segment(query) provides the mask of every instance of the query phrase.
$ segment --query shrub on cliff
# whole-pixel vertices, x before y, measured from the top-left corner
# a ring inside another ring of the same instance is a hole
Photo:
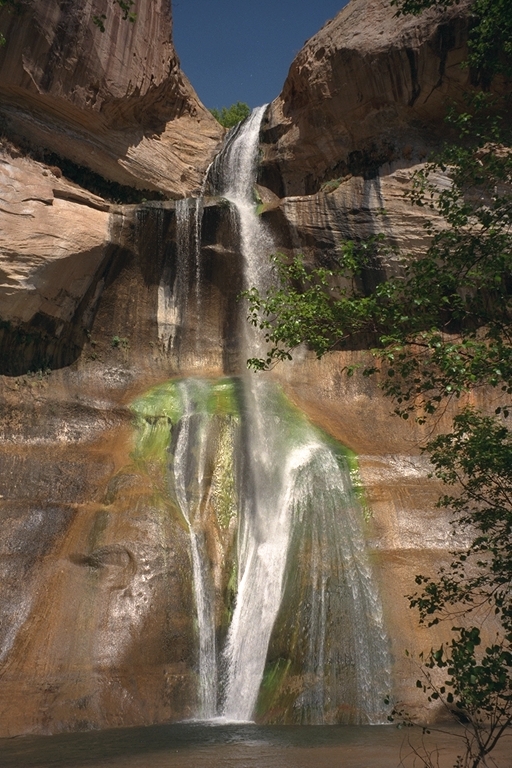
[[[251,111],[249,106],[245,103],[239,101],[228,107],[223,107],[219,110],[214,108],[210,110],[215,119],[223,126],[227,128],[233,127],[243,120],[248,117]]]

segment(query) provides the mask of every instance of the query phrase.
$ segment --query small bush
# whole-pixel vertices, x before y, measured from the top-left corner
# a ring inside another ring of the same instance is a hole
[[[214,108],[210,110],[215,119],[223,126],[227,128],[233,127],[243,120],[248,117],[251,111],[250,107],[245,103],[239,101],[229,107],[224,107],[220,110]]]

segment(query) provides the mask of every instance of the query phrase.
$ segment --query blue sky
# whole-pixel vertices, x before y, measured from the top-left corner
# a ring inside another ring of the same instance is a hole
[[[293,59],[308,38],[315,34],[325,22],[337,14],[348,0],[201,0],[172,0],[175,45],[182,67],[204,104],[209,108],[227,106],[237,101],[245,102],[254,107],[270,101],[279,94]]]

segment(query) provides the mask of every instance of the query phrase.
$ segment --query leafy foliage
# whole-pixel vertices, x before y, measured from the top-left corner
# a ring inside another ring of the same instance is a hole
[[[473,538],[468,549],[456,556],[448,571],[442,570],[438,583],[420,575],[416,579],[417,583],[424,586],[424,593],[412,599],[412,605],[419,608],[421,620],[431,625],[437,623],[448,606],[459,605],[465,614],[492,602],[495,615],[499,615],[506,630],[512,632],[512,549],[511,545],[512,527],[512,434],[506,426],[490,416],[483,415],[468,407],[454,418],[453,432],[439,436],[429,443],[429,452],[438,477],[446,484],[457,488],[458,493],[443,495],[438,504],[456,513],[457,525],[470,528]]]
[[[222,107],[220,110],[215,108],[210,110],[215,119],[223,126],[227,128],[233,127],[243,120],[248,117],[251,111],[249,106],[246,103],[238,101],[229,107]]]
[[[379,287],[376,294],[366,295],[361,289],[361,276],[363,271],[383,246],[383,238],[379,237],[358,243],[349,241],[342,243],[337,264],[333,267],[308,269],[300,255],[289,264],[282,253],[272,257],[276,280],[263,298],[255,287],[243,293],[249,302],[249,321],[264,330],[266,341],[272,345],[265,359],[251,359],[248,364],[255,369],[266,369],[279,360],[291,359],[291,349],[305,342],[320,357],[330,350],[338,348],[357,334],[374,330],[376,322]]]
[[[438,700],[467,727],[464,736],[466,751],[463,765],[475,766],[482,765],[512,721],[512,435],[505,425],[468,407],[455,418],[453,432],[438,437],[427,446],[438,477],[459,492],[444,495],[437,504],[453,512],[456,527],[469,529],[473,537],[467,549],[455,551],[449,567],[441,568],[436,578],[418,575],[415,580],[422,590],[409,598],[411,606],[418,608],[421,623],[431,626],[445,620],[455,623],[449,644],[432,650],[424,656],[423,679],[416,682],[431,700]],[[493,641],[483,645],[481,627],[492,614],[499,628]],[[430,673],[434,668],[444,670],[448,676],[440,686]],[[473,626],[468,626],[467,618],[474,614]],[[463,616],[466,620],[462,626],[459,621]]]
[[[467,64],[474,74],[475,83],[480,83],[485,87],[489,86],[492,77],[498,73],[508,77],[512,75],[512,0],[474,0],[471,5],[469,23],[470,21]],[[416,15],[429,8],[434,7],[445,9],[458,3],[458,0],[392,0],[392,4],[396,6],[398,15],[405,14],[412,14]]]

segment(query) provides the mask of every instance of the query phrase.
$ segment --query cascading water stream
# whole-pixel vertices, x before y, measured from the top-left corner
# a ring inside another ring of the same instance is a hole
[[[178,382],[182,412],[173,452],[172,475],[176,500],[189,529],[192,556],[193,580],[197,616],[199,643],[199,691],[200,717],[205,720],[215,716],[217,704],[217,674],[214,605],[214,601],[206,566],[208,561],[205,553],[204,536],[201,530],[203,504],[208,491],[205,481],[206,450],[209,419],[204,403],[209,389],[206,382],[189,379]],[[191,452],[191,446],[195,447],[195,451]]]
[[[229,719],[250,719],[254,712],[273,628],[282,602],[288,556],[293,530],[304,531],[306,523],[316,528],[320,546],[313,545],[313,571],[329,547],[333,549],[335,569],[348,585],[352,601],[369,620],[354,627],[354,653],[361,707],[370,721],[380,718],[383,708],[382,700],[386,692],[388,661],[380,608],[366,556],[361,526],[354,503],[346,498],[350,482],[348,469],[340,466],[330,449],[320,443],[317,431],[305,423],[299,432],[291,437],[280,415],[274,385],[256,373],[245,377],[246,424],[251,460],[251,481],[243,503],[239,526],[238,581],[237,599],[224,653],[226,676],[222,715]],[[271,237],[256,214],[253,195],[260,126],[266,107],[260,107],[234,131],[214,164],[217,192],[230,201],[237,210],[246,289],[255,286],[263,293],[270,279],[270,256],[274,249]],[[325,641],[327,604],[325,576],[320,576],[319,590],[311,596],[313,616],[309,653],[306,662],[313,677],[323,681],[326,661]],[[261,341],[254,330],[245,322],[244,358],[261,354]],[[322,722],[325,695],[317,690],[317,701],[313,719]],[[305,519],[312,500],[322,495],[326,498],[309,521]],[[343,510],[345,520],[339,519]]]
[[[178,382],[182,415],[172,431],[170,472],[176,501],[189,530],[199,642],[199,717],[243,721],[253,718],[273,641],[283,644],[281,637],[295,636],[287,664],[299,666],[303,689],[295,705],[303,722],[337,722],[348,707],[351,721],[380,722],[384,715],[383,699],[389,691],[389,658],[381,608],[365,548],[361,509],[353,493],[349,465],[308,421],[291,409],[277,386],[263,374],[240,374],[237,387],[241,421],[239,442],[242,458],[236,459],[236,490],[238,515],[236,599],[222,652],[216,646],[217,624],[213,580],[209,567],[205,538],[207,485],[206,456],[214,439],[205,398],[213,383],[190,379]],[[271,280],[270,257],[274,249],[271,236],[255,213],[253,194],[260,127],[266,107],[261,107],[229,134],[224,148],[211,166],[209,178],[216,194],[229,200],[235,213],[246,289],[255,286],[263,293]],[[167,292],[167,343],[172,348],[175,330],[186,309],[188,283],[194,276],[198,308],[200,291],[200,217],[203,201],[182,201],[176,205],[177,263],[173,290]],[[240,316],[240,355],[243,360],[263,353],[258,333]],[[190,243],[194,241],[194,261],[192,266]]]
[[[177,200],[175,204],[175,241],[176,245],[174,258],[166,258],[158,292],[157,316],[160,342],[165,351],[172,352],[175,348],[178,331],[190,320],[189,311],[195,312],[195,325],[196,329],[195,352],[198,358],[201,354],[201,339],[199,333],[201,325],[200,315],[201,311],[201,289],[202,281],[200,256],[203,204],[203,196],[198,198]],[[191,308],[188,287],[193,279],[195,290]]]
[[[210,174],[216,194],[230,201],[236,210],[244,272],[244,283],[247,288],[256,287],[263,292],[269,285],[271,275],[269,258],[275,249],[271,235],[255,213],[254,187],[259,143],[260,126],[266,109],[266,105],[254,110],[246,120],[234,128],[229,134],[224,148],[212,164]],[[262,348],[261,337],[243,317],[242,333],[244,362],[250,356],[255,356]]]
[[[244,381],[246,430],[250,441],[250,482],[248,492],[244,497],[238,537],[238,586],[236,604],[224,651],[226,677],[221,714],[227,719],[248,720],[252,717],[264,669],[270,636],[281,601],[284,575],[292,522],[285,499],[291,478],[303,461],[304,447],[297,448],[286,456],[284,471],[280,459],[283,454],[282,436],[276,426],[275,414],[269,409],[268,390],[253,374]],[[272,239],[255,214],[253,192],[260,127],[266,106],[253,110],[250,117],[234,131],[214,164],[213,173],[216,177],[216,192],[231,202],[237,213],[246,287],[255,286],[263,290],[269,278],[270,256],[273,250]],[[259,352],[259,338],[245,322],[242,352],[244,359]]]

